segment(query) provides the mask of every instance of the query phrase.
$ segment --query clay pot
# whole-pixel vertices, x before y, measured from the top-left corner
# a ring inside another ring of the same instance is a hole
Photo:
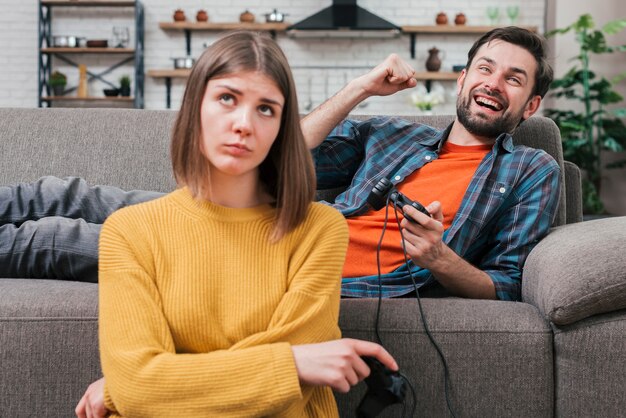
[[[462,13],[458,13],[455,18],[455,24],[458,25],[464,25],[466,22],[466,16]]]
[[[444,25],[448,23],[448,19],[447,15],[444,12],[440,12],[436,17],[436,24],[439,25]]]
[[[174,21],[180,22],[181,21],[185,21],[186,19],[186,17],[184,11],[181,9],[177,9],[174,13],[173,17]]]
[[[247,10],[244,11],[244,12],[240,14],[239,18],[240,22],[245,23],[253,23],[255,20],[255,15]]]
[[[427,71],[435,72],[440,70],[441,64],[441,60],[438,55],[440,51],[435,47],[433,47],[427,52],[429,52],[429,56],[425,64]]]
[[[209,19],[209,17],[206,11],[204,10],[199,10],[196,15],[196,20],[199,22],[207,22]]]

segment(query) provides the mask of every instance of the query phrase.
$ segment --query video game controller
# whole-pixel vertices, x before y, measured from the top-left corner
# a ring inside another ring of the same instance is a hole
[[[370,375],[364,380],[368,388],[366,394],[357,408],[356,414],[358,418],[371,418],[375,417],[385,408],[390,405],[403,402],[407,391],[407,386],[403,377],[397,372],[392,371],[375,358],[371,357],[361,357],[371,370]]]
[[[387,202],[387,197],[389,194],[389,200],[402,209],[403,206],[408,205],[429,216],[430,214],[420,202],[413,201],[398,191],[393,185],[389,179],[385,178],[381,178],[377,184],[375,185],[367,198],[367,202],[371,205],[374,210],[379,210],[383,208]],[[404,213],[404,217],[408,220],[414,223],[418,223],[408,215]]]

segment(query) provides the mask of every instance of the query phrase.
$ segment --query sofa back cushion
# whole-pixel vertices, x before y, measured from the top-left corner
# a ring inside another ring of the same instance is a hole
[[[58,177],[75,176],[83,177],[91,184],[104,184],[117,186],[128,190],[137,189],[168,192],[175,187],[169,157],[170,130],[177,112],[171,111],[152,111],[128,109],[74,109],[52,108],[48,109],[0,109],[0,184],[11,184],[24,181],[32,181],[44,175],[53,175]]]
[[[53,175],[58,177],[77,176],[85,178],[89,183],[113,185],[129,190],[136,189],[151,190],[167,192],[175,187],[169,159],[170,132],[177,112],[171,111],[120,109],[74,109],[53,108],[49,109],[0,109],[0,184],[10,184],[23,181],[31,181],[45,175]],[[553,121],[545,117],[535,116],[524,122],[513,134],[516,143],[546,150],[559,164],[563,178],[563,156],[559,131]],[[404,119],[443,128],[453,121],[454,115],[438,116],[403,116]],[[554,225],[563,225],[566,219],[565,191],[562,187],[559,208]],[[358,115],[350,117],[361,120],[372,116]]]

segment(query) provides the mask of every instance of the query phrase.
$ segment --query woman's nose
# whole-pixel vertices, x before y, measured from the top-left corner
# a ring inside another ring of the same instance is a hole
[[[251,111],[244,107],[243,107],[238,110],[235,115],[235,119],[233,123],[233,129],[238,133],[242,135],[249,135],[252,129],[251,116]]]

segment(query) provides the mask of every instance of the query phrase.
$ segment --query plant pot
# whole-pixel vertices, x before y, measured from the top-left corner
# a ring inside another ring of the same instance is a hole
[[[65,86],[63,85],[53,85],[55,86],[50,86],[52,87],[53,95],[56,96],[63,96],[64,94]]]
[[[123,86],[119,89],[121,96],[125,97],[129,97],[131,92],[130,90],[130,86]]]

